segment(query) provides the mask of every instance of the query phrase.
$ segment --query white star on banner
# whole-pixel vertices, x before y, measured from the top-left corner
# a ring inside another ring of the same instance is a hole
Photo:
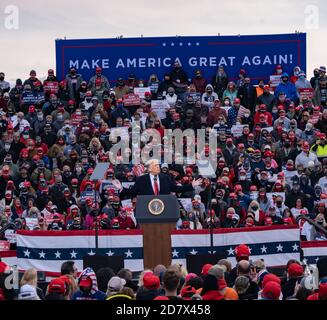
[[[176,45],[172,42],[171,45],[172,46]]]
[[[305,264],[307,264],[307,259],[305,257],[303,260],[304,265]]]
[[[92,249],[89,253],[88,251],[88,255],[91,256],[95,255],[95,251],[94,253]]]
[[[197,254],[197,250],[196,252],[193,248],[191,252],[190,250],[190,254],[195,255]]]
[[[228,255],[233,255],[234,253],[234,251],[231,247],[228,251],[227,249],[228,253]]]
[[[182,46],[183,46],[183,43],[180,42],[179,45]]]
[[[25,256],[29,257],[31,252],[30,252],[28,249],[24,251],[24,256],[27,257]]]
[[[113,253],[110,249],[106,254],[109,256],[113,256],[114,255],[114,251]]]
[[[59,259],[61,255],[61,254],[57,249],[57,252],[55,254],[56,258],[58,258]]]
[[[317,263],[319,259],[319,257],[318,257],[315,259],[316,263]]]
[[[162,46],[166,46],[166,43],[163,43]]]
[[[178,258],[179,253],[175,248],[173,252],[172,251],[173,258],[176,257]]]
[[[197,42],[196,45],[197,46],[201,45]]]
[[[293,250],[294,251],[298,251],[298,247],[299,247],[296,243],[292,246]]]
[[[43,250],[39,253],[40,257],[41,258],[45,258],[45,252],[44,254]]]
[[[253,248],[249,247],[250,255],[252,253],[252,249]]]
[[[127,258],[132,258],[132,254],[133,254],[129,249],[126,253],[125,251],[126,257]]]
[[[277,252],[282,252],[283,250],[283,245],[282,247],[280,243],[276,248],[277,250]]]
[[[70,253],[71,257],[72,258],[76,258],[77,252],[75,252],[74,250]]]
[[[191,46],[191,43],[189,41],[188,46]]]
[[[215,251],[208,251],[209,254],[215,254],[217,252]]]
[[[263,247],[259,248],[261,249],[262,253],[267,253],[267,248],[264,244]]]

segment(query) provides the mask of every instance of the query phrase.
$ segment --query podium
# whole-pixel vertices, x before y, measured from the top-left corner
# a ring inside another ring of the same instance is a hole
[[[144,268],[153,268],[160,263],[168,267],[171,263],[171,231],[175,229],[177,221],[179,217],[179,205],[175,195],[160,195],[156,196],[152,195],[141,195],[137,197],[135,216],[143,231],[144,264]]]

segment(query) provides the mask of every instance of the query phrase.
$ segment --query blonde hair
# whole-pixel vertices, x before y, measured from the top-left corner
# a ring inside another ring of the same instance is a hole
[[[33,287],[37,287],[37,270],[33,268],[26,270],[21,280],[20,285],[21,286],[28,284],[28,285],[32,285]]]

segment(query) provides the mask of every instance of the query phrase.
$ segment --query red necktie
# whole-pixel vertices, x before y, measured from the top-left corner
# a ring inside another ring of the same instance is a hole
[[[157,180],[157,176],[154,176],[154,194],[157,195],[159,194],[159,188]]]

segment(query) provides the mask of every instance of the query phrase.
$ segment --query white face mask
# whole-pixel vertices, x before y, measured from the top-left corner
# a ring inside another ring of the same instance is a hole
[[[10,144],[5,144],[4,148],[6,152],[9,151],[9,150],[11,146]]]
[[[245,175],[241,175],[240,177],[240,181],[242,181],[246,180],[246,176]]]
[[[247,118],[251,115],[249,114],[244,114],[244,117]]]

